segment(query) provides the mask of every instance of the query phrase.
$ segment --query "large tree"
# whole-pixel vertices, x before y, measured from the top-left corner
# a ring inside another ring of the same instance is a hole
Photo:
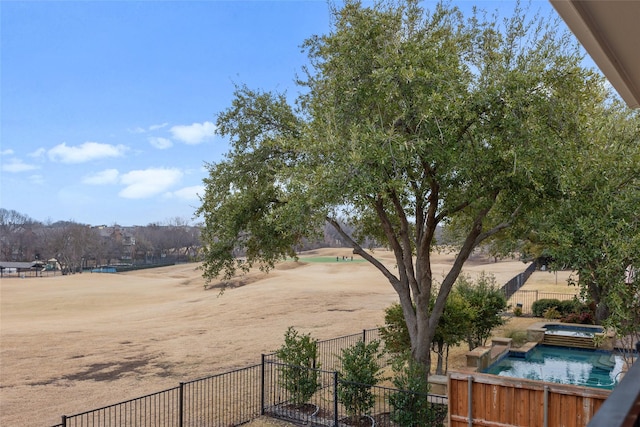
[[[523,216],[558,196],[562,172],[568,167],[566,147],[567,133],[582,118],[581,105],[594,102],[590,90],[602,82],[580,66],[581,55],[571,37],[556,32],[557,23],[537,17],[529,21],[518,6],[511,17],[503,20],[477,12],[467,19],[455,8],[438,3],[431,12],[423,10],[415,0],[401,3],[384,2],[369,8],[348,0],[343,7],[333,9],[333,27],[328,35],[310,37],[303,45],[309,56],[309,66],[299,81],[302,91],[293,107],[285,94],[256,91],[239,85],[231,106],[217,116],[218,133],[229,138],[232,148],[223,161],[208,164],[209,174],[199,213],[204,217],[205,277],[231,276],[256,264],[268,269],[284,256],[293,255],[296,244],[328,223],[362,256],[382,273],[397,292],[409,333],[414,360],[430,367],[430,346],[447,298],[467,258],[480,243],[522,220]],[[439,284],[432,271],[430,254],[437,226],[453,224],[464,237],[450,270]],[[395,253],[396,267],[389,269],[362,246],[366,236],[385,243]],[[343,230],[340,219],[355,227],[352,234]],[[431,294],[437,294],[430,309]]]
[[[630,315],[640,304],[640,284],[630,272],[640,269],[640,215],[637,210],[640,205],[640,115],[621,105],[619,101],[611,99],[595,107],[589,114],[590,119],[574,130],[576,145],[573,156],[573,166],[563,181],[563,197],[553,210],[537,220],[536,230],[531,236],[533,252],[540,252],[552,258],[556,268],[567,268],[576,272],[574,282],[580,286],[588,300],[595,304],[596,319],[600,324],[612,316],[616,318]]]
[[[97,230],[88,225],[69,221],[59,221],[42,229],[41,238],[46,248],[47,257],[54,257],[61,265],[63,269],[63,273],[74,273],[80,271],[85,266],[85,261],[93,258],[98,251],[101,238]]]
[[[27,215],[18,212],[14,210],[9,210],[4,208],[0,208],[0,259],[11,261],[33,261],[39,254],[36,232],[42,227],[42,224],[32,219]]]

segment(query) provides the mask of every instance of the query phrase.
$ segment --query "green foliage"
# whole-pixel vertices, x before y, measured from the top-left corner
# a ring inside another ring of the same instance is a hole
[[[447,412],[446,405],[442,405],[432,404],[428,402],[428,394],[430,387],[427,379],[428,375],[423,366],[411,361],[394,366],[395,375],[393,379],[393,384],[397,390],[392,392],[389,398],[392,409],[390,415],[393,422],[401,427],[424,427],[441,424],[446,416]]]
[[[465,301],[469,304],[470,327],[467,333],[467,341],[470,350],[476,347],[485,345],[487,340],[491,335],[492,330],[497,327],[503,325],[507,321],[500,315],[507,307],[507,302],[503,292],[496,285],[494,276],[482,272],[474,282],[468,276],[462,275],[459,279],[457,285],[457,290]]]
[[[637,269],[628,273],[625,282],[616,284],[613,288],[616,292],[612,292],[608,297],[608,303],[611,310],[610,315],[603,324],[614,331],[618,340],[622,341],[621,352],[629,368],[639,356],[638,353],[634,353],[633,349],[637,342],[640,342],[640,270]]]
[[[444,311],[435,330],[432,347],[438,354],[438,361],[436,374],[444,374],[447,370],[442,368],[443,359],[449,347],[457,345],[464,339],[470,327],[469,312],[469,305],[455,289],[447,300]],[[395,303],[385,309],[385,326],[378,328],[387,352],[403,363],[410,359],[411,342],[410,337],[403,314],[402,305]],[[431,307],[435,304],[432,298]]]
[[[379,361],[381,354],[379,350],[380,345],[380,341],[373,341],[367,344],[361,341],[351,347],[343,349],[339,357],[341,364],[337,395],[339,400],[344,406],[349,416],[361,416],[366,414],[373,406],[375,402],[375,397],[372,392],[371,387],[381,381],[381,367]]]
[[[317,355],[317,341],[311,338],[309,334],[299,334],[293,327],[289,327],[285,333],[285,340],[283,345],[276,352],[277,357],[286,365],[279,367],[281,376],[280,385],[288,391],[294,404],[302,404],[308,402],[311,397],[320,388],[319,373],[318,369],[321,367],[316,363]]]
[[[411,345],[410,337],[403,314],[402,306],[398,303],[395,303],[385,309],[385,326],[379,328],[379,332],[386,352],[390,354],[395,358],[401,358],[404,362],[410,353]]]
[[[218,116],[217,125],[219,134],[231,137],[233,148],[226,161],[215,164],[208,164],[209,177],[204,180],[206,191],[197,213],[205,217],[205,226],[201,233],[205,251],[203,269],[205,278],[210,279],[222,274],[227,280],[239,272],[245,272],[256,263],[266,270],[272,268],[275,262],[286,257],[295,257],[294,249],[304,236],[312,237],[318,234],[324,220],[324,214],[319,219],[314,216],[307,200],[298,196],[305,192],[298,192],[294,181],[284,184],[289,167],[296,155],[285,147],[287,140],[294,140],[300,137],[301,119],[297,117],[283,95],[275,95],[253,91],[245,87],[238,87],[232,107]]]
[[[515,306],[513,309],[513,314],[517,317],[519,317],[523,315],[523,311],[521,306]]]
[[[555,305],[554,307],[550,307],[545,310],[543,314],[543,317],[548,320],[554,320],[559,319],[563,316],[562,315]]]
[[[546,317],[545,314],[549,309],[554,309],[553,314],[555,317],[552,318],[560,318],[577,315],[578,317],[584,313],[590,313],[590,308],[575,298],[570,300],[546,299],[539,299],[532,304],[532,312],[535,317]],[[577,323],[585,323],[584,321],[576,322]],[[583,316],[585,320],[588,316]]]
[[[310,63],[300,77],[301,95],[289,105],[286,95],[237,88],[232,105],[217,116],[218,133],[229,140],[231,150],[223,161],[210,165],[201,208],[195,213],[205,218],[202,239],[205,247],[204,274],[207,279],[222,275],[230,277],[257,264],[268,270],[278,260],[291,255],[301,239],[317,234],[326,220],[363,259],[367,259],[390,281],[404,308],[413,357],[428,367],[433,334],[457,277],[474,248],[512,228],[520,235],[529,230],[531,218],[563,196],[562,176],[573,166],[574,131],[602,99],[598,94],[602,79],[581,66],[581,52],[552,20],[526,18],[528,13],[517,5],[507,20],[479,10],[468,17],[446,2],[425,11],[417,0],[378,2],[370,7],[361,2],[348,0],[332,8],[332,30],[326,34],[312,36],[303,43]],[[434,283],[429,253],[435,241],[436,228],[445,225],[456,230],[457,260],[437,288]],[[394,250],[397,270],[389,269],[362,248],[368,236]],[[352,234],[340,225],[340,219],[355,229]]]
[[[432,349],[437,353],[438,357],[436,368],[436,374],[441,375],[446,373],[448,365],[448,352],[451,346],[457,346],[464,341],[473,327],[472,322],[473,313],[471,305],[459,291],[457,288],[454,288],[446,302],[443,313],[436,327],[432,345]],[[432,299],[431,308],[435,307],[435,301]],[[443,368],[443,361],[445,365]]]
[[[640,115],[638,111],[629,110],[616,99],[606,98],[607,94],[601,89],[600,98],[607,100],[590,106],[581,113],[584,117],[572,131],[571,139],[575,142],[571,154],[574,165],[564,173],[561,189],[564,196],[547,212],[533,219],[536,223],[535,243],[555,260],[555,267],[576,271],[577,283],[585,296],[595,303],[595,321],[602,322],[612,315],[620,319],[627,318],[639,300],[628,299],[624,302],[619,299],[619,295],[625,295],[625,271],[629,266],[640,267],[640,224],[637,207],[640,203]],[[623,322],[612,321],[621,326]]]
[[[557,308],[560,304],[560,300],[554,299],[539,299],[532,304],[532,312],[535,317],[543,317],[545,311],[550,308]]]
[[[562,315],[567,315],[573,313],[579,313],[583,311],[588,309],[587,307],[575,298],[568,300],[562,300],[557,307]]]

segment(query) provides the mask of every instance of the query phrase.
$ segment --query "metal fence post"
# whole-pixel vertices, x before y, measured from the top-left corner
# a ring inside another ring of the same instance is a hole
[[[362,338],[363,343],[366,344],[366,329],[363,329],[363,333]]]
[[[265,354],[261,354],[261,382],[260,397],[261,401],[260,408],[260,414],[263,415],[265,414]]]
[[[67,425],[67,419],[66,415],[62,415],[61,419],[61,423],[62,427],[66,427]]]
[[[334,387],[334,397],[333,395],[334,401],[334,427],[338,427],[338,372],[334,370],[333,374],[334,378],[333,377]]]
[[[179,385],[179,397],[178,418],[178,425],[179,427],[183,427],[184,417],[184,382],[180,382]]]
[[[313,356],[312,365],[313,369],[316,369],[317,365],[318,347],[319,343],[319,342],[316,338],[315,343],[315,348],[316,350]]]

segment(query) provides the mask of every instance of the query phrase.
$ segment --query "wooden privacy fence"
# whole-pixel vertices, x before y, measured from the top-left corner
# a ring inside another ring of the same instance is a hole
[[[501,427],[514,426],[547,427],[585,427],[612,391],[599,389],[482,374],[474,372],[451,372],[449,376],[448,390],[449,396],[449,427],[467,427],[482,426]]]

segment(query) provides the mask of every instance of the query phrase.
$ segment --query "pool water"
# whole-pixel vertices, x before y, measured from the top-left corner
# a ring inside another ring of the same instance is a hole
[[[511,352],[483,372],[496,375],[584,386],[607,389],[611,389],[617,384],[619,375],[623,366],[623,361],[621,357],[605,351],[538,345],[522,356],[519,352]]]

